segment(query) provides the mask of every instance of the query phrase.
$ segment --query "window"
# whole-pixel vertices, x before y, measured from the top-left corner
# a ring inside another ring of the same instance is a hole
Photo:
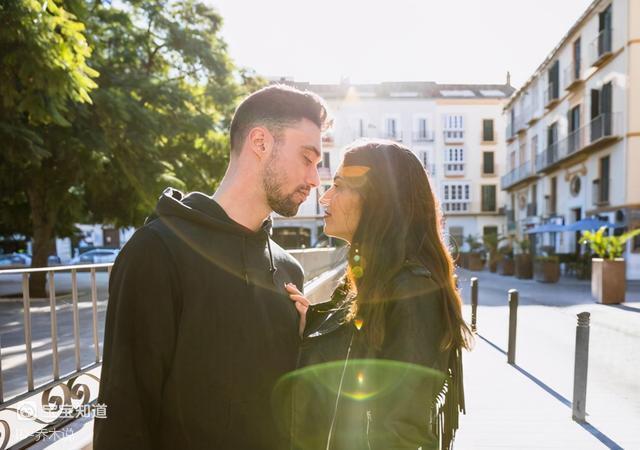
[[[444,213],[451,212],[464,212],[470,210],[470,184],[467,182],[462,183],[452,182],[443,183],[443,201],[442,205]]]
[[[364,121],[361,117],[357,122],[358,130],[358,137],[365,137],[365,130]]]
[[[445,150],[445,170],[448,174],[455,175],[459,175],[464,173],[464,149],[459,147],[447,147]]]
[[[518,166],[522,166],[526,160],[526,141],[522,141],[522,142],[519,147],[519,157]]]
[[[600,181],[599,190],[599,203],[607,203],[609,200],[609,180],[610,158],[611,157],[607,156],[600,159],[599,176]]]
[[[428,152],[426,151],[420,151],[418,155],[419,158],[422,164],[425,169],[428,169]]]
[[[581,40],[579,37],[573,44],[573,70],[571,75],[574,80],[580,80],[581,64]]]
[[[535,161],[537,153],[538,153],[538,135],[534,135],[531,140],[531,152],[532,158],[530,160]]]
[[[599,32],[597,40],[597,59],[612,51],[612,8],[610,4],[603,12],[599,14]]]
[[[420,118],[418,119],[417,128],[417,135],[419,139],[423,139],[423,140],[427,138],[427,122],[425,118]]]
[[[322,159],[318,165],[319,168],[325,168],[330,169],[330,152],[323,152],[323,156]]]
[[[556,60],[548,71],[548,86],[547,102],[554,100],[559,98],[559,62],[560,61]]]
[[[463,115],[445,115],[445,119],[444,128],[446,130],[464,130],[463,121]]]
[[[483,153],[483,173],[486,174],[494,174],[495,172],[494,161],[494,152],[490,151],[486,151],[484,152]]]
[[[610,136],[612,133],[612,82],[604,84],[600,90],[595,89],[591,90],[591,113],[590,136],[592,142],[597,140],[605,136]]]
[[[568,152],[571,153],[577,151],[581,146],[579,129],[580,127],[580,105],[577,105],[569,111],[567,115],[568,123]]]
[[[385,122],[385,127],[386,135],[387,137],[391,137],[393,138],[397,136],[397,122],[395,118],[387,118]]]
[[[493,119],[483,119],[483,138],[482,140],[486,142],[490,142],[494,141],[494,123]]]
[[[482,193],[482,199],[481,210],[484,212],[494,212],[496,209],[496,185],[481,185]]]

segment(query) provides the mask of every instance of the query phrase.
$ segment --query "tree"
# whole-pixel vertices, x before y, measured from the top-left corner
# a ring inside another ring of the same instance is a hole
[[[70,235],[75,222],[111,223],[118,226],[139,225],[151,211],[161,190],[168,185],[184,189],[212,190],[226,167],[229,146],[226,130],[236,101],[246,85],[261,82],[250,75],[239,74],[228,57],[225,43],[218,37],[222,18],[213,10],[198,1],[126,1],[117,6],[96,0],[73,12],[86,24],[86,38],[92,53],[90,64],[100,74],[97,87],[90,93],[91,104],[68,97],[64,106],[65,122],[52,121],[29,125],[28,131],[36,136],[41,158],[23,161],[20,174],[14,174],[10,189],[2,197],[11,199],[12,216],[29,209],[31,216],[28,232],[34,237],[33,266],[45,266],[49,243],[55,235]],[[16,165],[16,158],[8,158],[0,156],[0,172],[11,172]],[[33,278],[31,287],[35,295],[44,294],[44,279]],[[3,215],[1,229],[6,230],[11,227]],[[20,192],[28,192],[19,202]]]

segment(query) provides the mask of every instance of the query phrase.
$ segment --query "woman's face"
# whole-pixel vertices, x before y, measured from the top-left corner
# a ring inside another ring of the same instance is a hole
[[[323,194],[319,200],[325,211],[324,222],[324,232],[326,235],[342,239],[348,242],[351,242],[360,220],[362,204],[362,198],[358,192],[354,189],[354,185],[363,180],[364,175],[369,168],[357,166],[341,166],[335,174],[333,186]]]

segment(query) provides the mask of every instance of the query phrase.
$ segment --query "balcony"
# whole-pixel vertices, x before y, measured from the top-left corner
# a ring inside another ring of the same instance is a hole
[[[527,217],[533,217],[537,216],[537,204],[535,203],[529,203],[528,202],[526,212],[527,210]]]
[[[575,60],[565,69],[564,74],[564,88],[566,91],[570,91],[580,86],[584,82],[581,78],[580,71],[580,61],[576,64]]]
[[[445,129],[443,132],[443,137],[444,143],[448,144],[463,143],[464,139],[464,130],[458,129]]]
[[[594,179],[592,183],[592,196],[593,204],[597,206],[607,205],[609,202],[609,178],[600,178],[598,179]]]
[[[398,130],[385,130],[380,132],[380,138],[399,142],[402,142],[403,138],[402,132]]]
[[[601,66],[613,56],[612,49],[612,29],[603,29],[589,45],[590,49],[591,65],[595,67]]]
[[[451,201],[446,201],[442,203],[442,209],[445,214],[465,213],[470,211],[470,207],[471,203],[469,200],[455,200]]]
[[[524,181],[537,176],[534,171],[532,165],[530,161],[526,161],[525,163],[516,168],[512,170],[501,178],[501,189],[504,190],[508,189]]]
[[[621,117],[621,113],[604,113],[595,118],[588,124],[572,132],[564,139],[550,145],[536,156],[536,170],[539,172],[544,172],[553,168],[560,162],[571,159],[576,154],[595,151],[620,139]]]
[[[549,82],[544,92],[545,108],[550,109],[557,105],[560,101],[558,89],[555,82]]]
[[[464,176],[465,172],[465,162],[444,162],[444,176]]]
[[[433,130],[420,130],[422,131],[417,131],[413,132],[412,139],[414,143],[431,142],[433,142],[435,139]]]

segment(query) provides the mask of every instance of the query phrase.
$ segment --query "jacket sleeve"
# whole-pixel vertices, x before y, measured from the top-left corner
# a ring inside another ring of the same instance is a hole
[[[398,365],[385,376],[401,381],[395,383],[392,392],[376,400],[373,405],[372,418],[373,422],[370,427],[369,440],[372,449],[424,449],[437,448],[435,437],[431,431],[430,422],[431,407],[443,384],[444,374],[433,370],[441,357],[439,348],[444,328],[442,320],[443,300],[437,284],[427,276],[408,274],[400,279],[392,290],[385,316],[386,321],[384,341],[379,358],[407,363]]]
[[[174,352],[181,302],[176,271],[167,249],[156,232],[145,226],[137,231],[125,246],[114,264],[109,283],[109,300],[106,319],[102,371],[98,403],[106,404],[106,419],[96,418],[94,428],[94,446],[95,450],[122,448],[152,449],[159,435],[160,414],[162,410],[162,390],[170,368]]]

